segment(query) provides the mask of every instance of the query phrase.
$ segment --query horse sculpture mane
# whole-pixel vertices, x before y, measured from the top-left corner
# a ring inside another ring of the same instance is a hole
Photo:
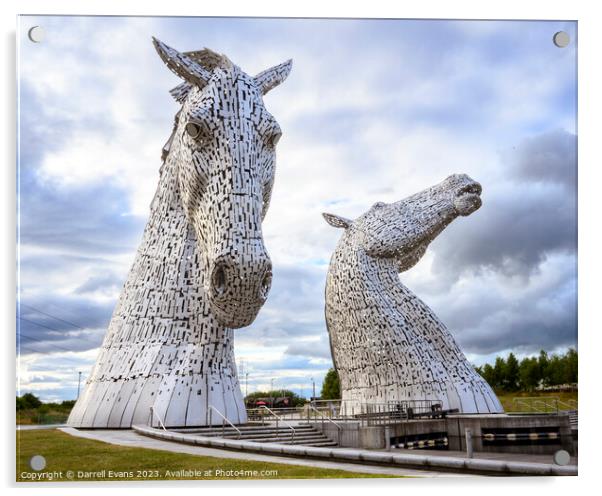
[[[286,79],[291,68],[291,60],[250,77],[226,57],[209,50],[181,53],[153,38],[156,49],[164,63],[185,81],[170,92],[182,106],[176,117],[173,131],[163,150],[159,181],[141,243],[116,306],[94,368],[68,420],[70,426],[94,428],[125,428],[137,423],[160,422],[167,426],[198,426],[223,423],[216,411],[233,423],[246,423],[246,411],[237,376],[233,347],[233,329],[250,325],[265,301],[271,284],[271,263],[263,242],[261,225],[269,204],[274,178],[275,148],[281,130],[263,105],[263,95]]]
[[[427,305],[400,282],[398,272],[410,269],[422,257],[431,241],[459,215],[469,215],[481,206],[481,186],[465,175],[454,175],[439,184],[401,201],[391,204],[377,203],[367,212],[354,221],[330,214],[323,214],[329,224],[345,230],[331,259],[326,284],[326,318],[334,363],[340,379],[344,407],[361,411],[363,405],[405,401],[440,400],[444,409],[457,409],[465,413],[492,413],[503,412],[501,404],[490,387],[467,361],[448,330]]]

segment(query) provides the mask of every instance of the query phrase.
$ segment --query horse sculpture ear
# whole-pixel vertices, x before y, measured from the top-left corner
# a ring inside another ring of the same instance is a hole
[[[255,76],[254,80],[257,86],[263,95],[283,82],[288,76],[292,67],[292,58],[283,63],[263,71]]]
[[[171,96],[179,103],[183,104],[190,91],[192,90],[193,86],[189,83],[185,81],[171,90],[170,91]]]
[[[351,220],[332,214],[326,213],[322,213],[323,216],[328,223],[332,226],[336,228],[342,228],[346,229],[351,226],[352,222]]]
[[[189,83],[201,87],[205,86],[211,77],[211,73],[205,69],[198,63],[189,57],[166,45],[159,40],[153,37],[153,43],[160,57],[170,70]]]

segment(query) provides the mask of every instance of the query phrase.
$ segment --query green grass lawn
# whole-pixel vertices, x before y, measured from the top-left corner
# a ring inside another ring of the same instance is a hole
[[[210,457],[139,448],[130,448],[72,436],[57,430],[45,430],[17,431],[17,481],[30,481],[33,473],[47,482],[49,476],[39,474],[54,474],[53,481],[136,480],[148,480],[183,479],[206,480],[224,479],[229,480],[252,479],[371,478],[383,478],[392,476],[275,463]],[[42,455],[46,460],[46,467],[40,472],[33,471],[28,464],[33,455]]]
[[[497,394],[506,412],[534,413],[525,402],[515,402],[514,398],[532,398],[536,397],[542,401],[546,401],[546,406],[541,403],[535,405],[537,408],[544,409],[550,414],[555,408],[555,403],[550,399],[557,398],[562,402],[566,403],[570,400],[578,401],[578,392],[501,392]],[[559,404],[560,409],[565,409],[565,405]]]

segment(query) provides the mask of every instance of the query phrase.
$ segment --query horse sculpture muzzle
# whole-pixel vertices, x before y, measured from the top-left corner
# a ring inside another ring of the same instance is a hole
[[[468,176],[464,174],[450,176],[447,180],[450,181],[459,183],[456,187],[453,200],[454,209],[460,216],[468,216],[480,208],[482,204],[480,196],[482,192],[482,186],[477,182],[473,180]]]
[[[264,247],[255,246],[252,255],[235,255],[230,252],[217,257],[211,265],[207,291],[209,302],[217,319],[221,324],[231,328],[238,328],[250,325],[265,302],[271,286],[272,276],[272,266],[271,261]]]

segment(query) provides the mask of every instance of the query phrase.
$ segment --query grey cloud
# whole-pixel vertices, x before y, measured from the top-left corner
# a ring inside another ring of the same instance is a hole
[[[329,341],[327,334],[323,334],[318,341],[300,341],[292,343],[286,348],[285,353],[287,355],[314,358],[323,358],[331,360],[332,359]]]
[[[114,302],[100,303],[91,299],[73,296],[52,295],[42,299],[23,299],[17,319],[17,331],[21,338],[21,354],[38,353],[55,353],[65,351],[85,351],[98,347],[102,340],[113,310]]]
[[[484,278],[478,277],[461,286],[454,286],[453,291],[429,296],[425,299],[458,340],[463,350],[471,353],[488,354],[510,349],[525,353],[536,352],[543,348],[549,350],[575,345],[577,340],[577,296],[576,255],[561,255],[555,257],[554,261],[545,265],[545,273],[526,283],[501,276],[491,277],[491,273]]]
[[[288,370],[293,369],[305,369],[309,370],[320,369],[324,369],[325,365],[321,363],[312,363],[307,357],[289,357],[291,356],[275,361],[254,363],[252,367],[254,371]]]
[[[123,214],[128,211],[126,191],[109,184],[58,189],[42,183],[30,175],[24,174],[21,181],[20,238],[22,244],[60,249],[69,253],[106,255],[112,253],[127,253],[133,251],[141,235],[144,224],[143,219]]]
[[[320,295],[324,292],[325,273],[323,269],[310,265],[305,267],[289,266],[274,266],[273,282],[269,297],[257,319],[245,334],[265,338],[281,338],[286,339],[298,335],[304,336],[324,332],[323,299]]]
[[[549,182],[562,184],[567,187],[569,193],[575,193],[576,187],[577,159],[577,136],[562,130],[556,130],[538,136],[527,139],[516,148],[506,154],[506,161],[511,164],[511,169],[517,176],[533,182]]]
[[[435,256],[433,266],[435,272],[452,283],[463,273],[469,271],[478,272],[485,268],[497,271],[508,276],[520,276],[528,278],[550,254],[562,252],[571,253],[576,251],[577,232],[576,189],[575,136],[565,132],[556,132],[527,140],[512,153],[506,154],[508,184],[483,184],[483,207],[467,220],[458,219],[433,243],[432,248]]]
[[[124,283],[124,278],[121,276],[111,272],[108,272],[88,278],[84,283],[77,287],[74,291],[75,293],[82,294],[93,293],[99,291],[103,292],[119,290]]]
[[[57,378],[50,375],[35,375],[30,379],[30,383],[51,383],[58,382]]]
[[[112,259],[91,255],[93,256],[65,253],[56,253],[52,251],[45,251],[41,254],[34,251],[30,253],[27,247],[21,251],[20,263],[20,268],[21,276],[25,278],[38,279],[41,271],[46,274],[60,272],[64,272],[66,267],[74,268],[79,267],[93,267],[103,271],[109,270],[115,263]]]
[[[247,329],[242,330],[236,334],[236,346],[262,346],[267,350],[284,346],[288,364],[297,359],[320,358],[331,359],[324,316],[324,302],[323,298],[325,278],[325,271],[322,267],[308,266],[274,266],[273,286],[268,299],[255,322]],[[319,339],[308,344],[303,340],[313,336]]]
[[[574,292],[564,295],[552,291],[551,294],[538,300],[526,300],[505,306],[501,306],[485,318],[475,327],[465,329],[455,335],[464,350],[475,353],[490,353],[506,349],[512,349],[516,352],[527,353],[535,353],[542,349],[549,350],[561,347],[574,346],[577,340],[577,313],[576,296]]]

